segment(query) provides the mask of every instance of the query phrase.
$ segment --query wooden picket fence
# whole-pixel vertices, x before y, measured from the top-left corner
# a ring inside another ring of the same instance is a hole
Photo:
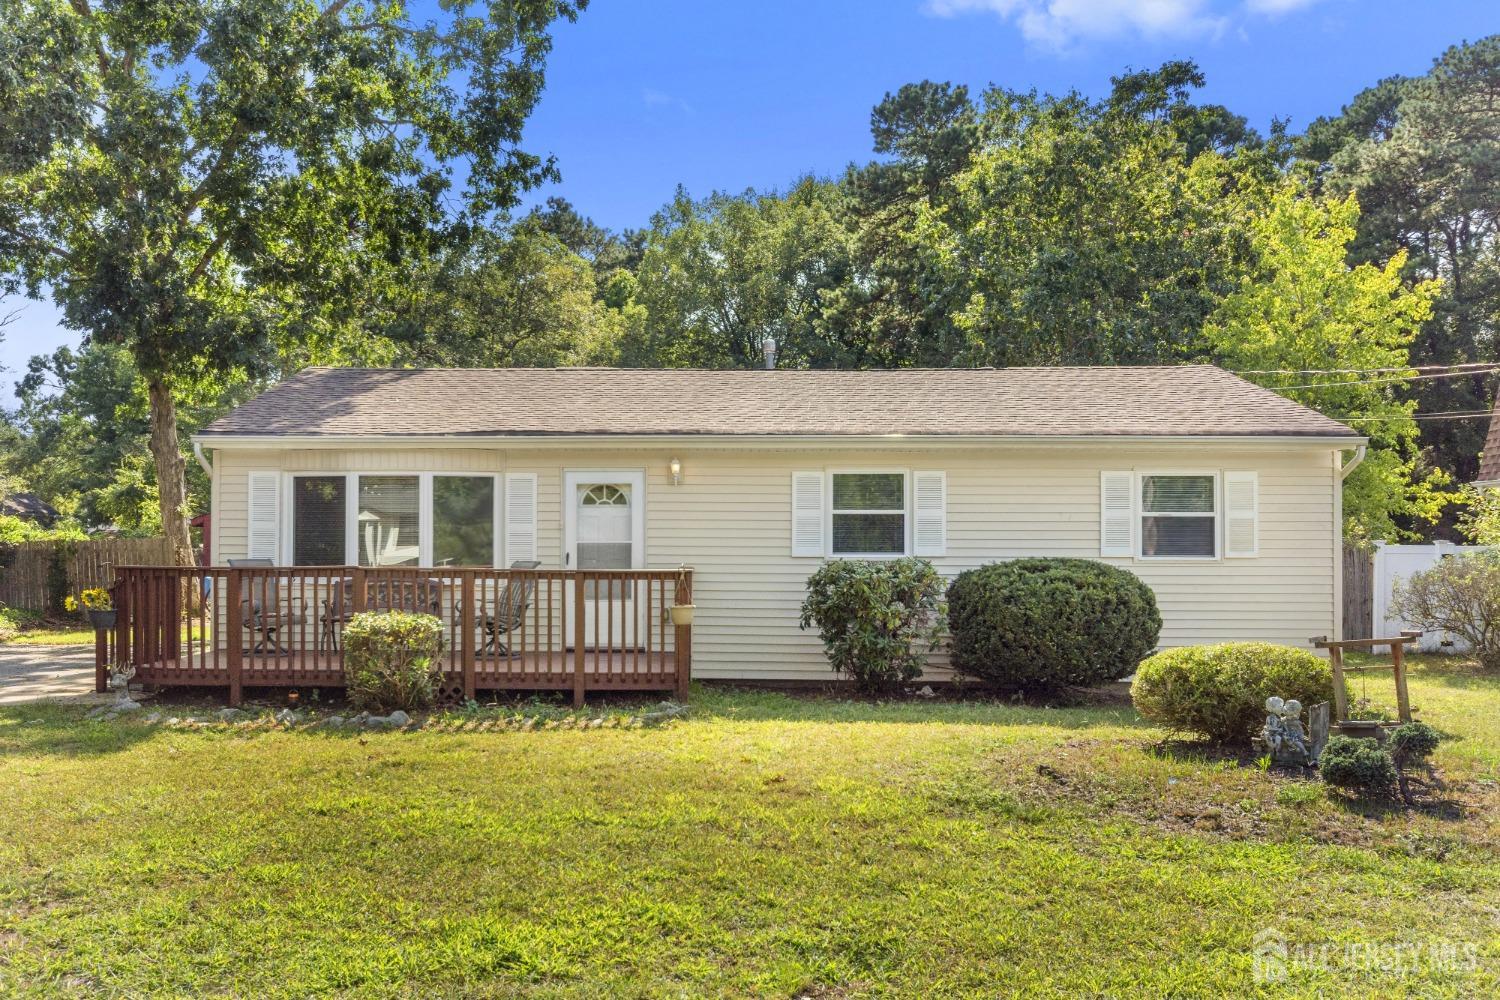
[[[163,565],[172,563],[170,546],[165,536],[144,538],[103,537],[81,541],[57,541],[29,542],[0,546],[0,604],[37,611],[59,610],[50,606],[56,597],[53,590],[54,564],[58,565],[66,581],[61,593],[76,593],[87,588],[112,586],[115,581],[117,567],[127,565]]]
[[[1345,640],[1365,640],[1373,637],[1373,618],[1374,590],[1373,557],[1370,549],[1346,542],[1343,548],[1342,583],[1342,635]]]

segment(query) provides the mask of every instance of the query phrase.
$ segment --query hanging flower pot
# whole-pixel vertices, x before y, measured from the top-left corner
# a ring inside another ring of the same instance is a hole
[[[115,628],[117,617],[117,611],[113,609],[107,610],[89,610],[87,614],[95,630],[109,630]]]
[[[689,626],[693,624],[696,605],[692,604],[672,605],[669,610],[672,623],[676,626]]]

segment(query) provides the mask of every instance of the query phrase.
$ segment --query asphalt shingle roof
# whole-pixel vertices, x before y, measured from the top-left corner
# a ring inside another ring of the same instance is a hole
[[[1486,439],[1481,456],[1478,478],[1479,482],[1500,482],[1500,397],[1498,397],[1490,421]]]
[[[286,380],[206,427],[202,436],[628,435],[847,436],[894,435],[1059,436],[1359,436],[1342,424],[1213,366],[971,369],[907,369],[890,371],[559,369],[408,369],[310,368]]]

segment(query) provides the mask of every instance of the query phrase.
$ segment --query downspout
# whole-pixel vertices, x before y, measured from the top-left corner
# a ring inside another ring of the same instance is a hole
[[[213,475],[213,467],[205,456],[201,442],[193,441],[193,453],[196,460],[206,475],[212,480]]]
[[[1361,445],[1356,447],[1354,457],[1346,463],[1340,466],[1340,481],[1346,480],[1351,473],[1361,464],[1366,455],[1367,449],[1367,445]]]

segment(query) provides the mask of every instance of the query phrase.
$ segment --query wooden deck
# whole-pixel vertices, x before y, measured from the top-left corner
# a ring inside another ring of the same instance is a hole
[[[480,690],[569,690],[580,705],[587,692],[660,690],[686,697],[691,667],[691,624],[673,625],[669,608],[691,602],[692,570],[526,570],[323,567],[217,568],[123,567],[113,589],[118,614],[114,629],[97,634],[96,679],[102,691],[112,664],[131,664],[137,682],[163,686],[226,686],[231,704],[239,703],[244,687],[342,687],[341,632],[346,620],[359,612],[399,609],[431,613],[447,624],[447,642],[443,656],[444,694],[470,698]]]

